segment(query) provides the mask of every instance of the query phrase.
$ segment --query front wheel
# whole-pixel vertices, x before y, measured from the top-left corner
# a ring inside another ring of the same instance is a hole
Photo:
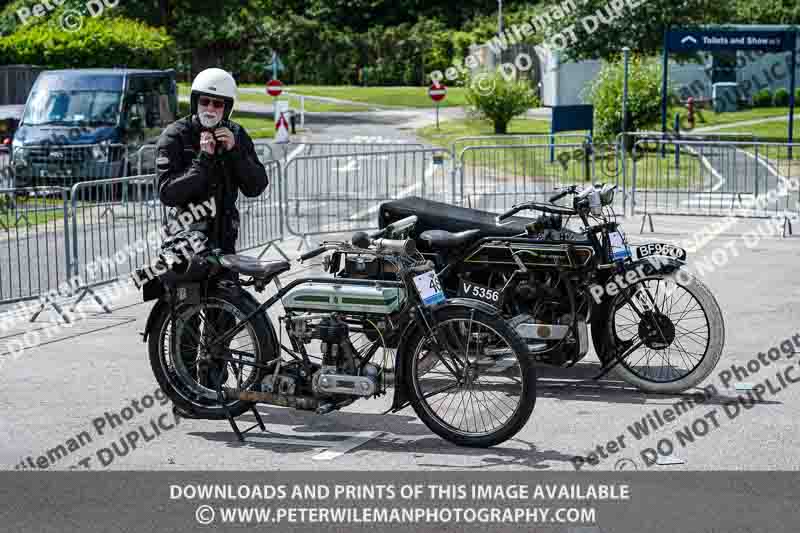
[[[401,352],[405,382],[412,407],[429,429],[443,438],[458,445],[477,447],[489,447],[503,442],[518,433],[529,419],[535,405],[535,370],[529,358],[525,344],[518,334],[500,317],[466,307],[448,307],[437,312],[435,326],[440,335],[435,335],[423,327],[418,327],[405,342]]]
[[[600,359],[605,364],[613,360],[616,354],[627,354],[614,369],[615,374],[626,382],[648,392],[673,394],[685,391],[700,384],[713,370],[721,357],[725,336],[723,316],[714,296],[700,280],[686,272],[678,276],[659,274],[638,280],[607,303],[593,320],[592,337]]]

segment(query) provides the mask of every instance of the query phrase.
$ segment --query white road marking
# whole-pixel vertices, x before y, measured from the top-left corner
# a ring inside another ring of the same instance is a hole
[[[328,461],[339,457],[356,448],[377,437],[382,434],[382,432],[372,431],[364,431],[358,433],[355,437],[342,441],[331,447],[331,448],[312,457],[313,460],[322,461]]]
[[[685,461],[673,455],[667,456],[663,456],[659,455],[656,462],[656,465],[664,466],[673,465],[685,464]]]
[[[377,212],[380,208],[381,202],[367,209],[359,211],[349,217],[349,220],[357,220],[362,219]],[[392,197],[392,200],[406,196],[422,187],[422,181],[415,183],[408,187],[402,190]]]

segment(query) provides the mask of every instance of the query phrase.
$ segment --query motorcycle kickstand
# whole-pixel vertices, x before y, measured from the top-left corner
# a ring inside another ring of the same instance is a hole
[[[244,430],[240,430],[225,401],[225,396],[222,390],[222,373],[219,373],[217,384],[217,395],[230,426],[240,442],[245,442],[244,435],[248,433],[252,430],[258,427],[263,432],[267,432],[263,420],[254,403],[251,408],[257,423]]]
[[[596,381],[606,376],[609,372],[643,344],[640,340],[638,343],[635,343],[621,354],[618,352],[614,354],[614,358],[601,368],[600,374],[591,378],[592,381]]]

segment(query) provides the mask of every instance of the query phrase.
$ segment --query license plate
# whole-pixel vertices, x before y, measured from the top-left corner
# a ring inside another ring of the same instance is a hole
[[[671,257],[685,262],[688,253],[682,248],[670,244],[662,243],[647,243],[649,244],[639,245],[634,247],[634,251],[637,259],[641,259],[647,257],[655,255]]]
[[[609,233],[609,239],[611,247],[611,256],[613,261],[625,259],[631,256],[629,248],[626,244],[622,233],[618,231]]]
[[[434,271],[429,271],[414,277],[414,282],[417,290],[424,304],[429,306],[441,303],[445,301],[445,296],[439,280]]]
[[[502,300],[502,292],[499,290],[477,284],[473,282],[464,280],[460,280],[458,294],[460,296],[480,300],[496,307],[500,307]]]

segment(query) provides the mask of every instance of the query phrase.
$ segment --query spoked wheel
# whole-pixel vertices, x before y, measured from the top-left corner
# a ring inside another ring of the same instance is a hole
[[[262,373],[259,369],[240,362],[265,363],[272,359],[273,355],[269,326],[263,315],[257,315],[231,339],[216,346],[211,345],[212,339],[242,322],[256,307],[252,301],[237,297],[236,290],[216,290],[198,304],[177,306],[174,324],[167,306],[157,318],[149,340],[151,367],[162,389],[176,405],[196,416],[213,419],[225,418],[225,413],[215,387],[221,378],[222,386],[246,390],[261,380]],[[226,403],[233,416],[237,416],[251,407],[250,403],[237,400]],[[230,358],[234,361],[220,361],[219,356]]]
[[[441,344],[429,331],[419,328],[407,342],[403,358],[406,381],[412,405],[420,419],[433,431],[443,438],[459,445],[481,447],[496,445],[515,435],[526,423],[534,407],[535,399],[535,370],[529,359],[525,345],[519,335],[498,316],[489,315],[470,308],[448,308],[437,313],[437,327],[441,333]]]
[[[724,322],[718,304],[706,286],[688,273],[680,283],[671,275],[657,275],[637,281],[613,300],[602,347],[604,362],[613,358],[613,353],[627,354],[615,368],[615,373],[627,382],[649,392],[672,393],[682,392],[701,383],[712,371],[720,359],[724,342]]]

